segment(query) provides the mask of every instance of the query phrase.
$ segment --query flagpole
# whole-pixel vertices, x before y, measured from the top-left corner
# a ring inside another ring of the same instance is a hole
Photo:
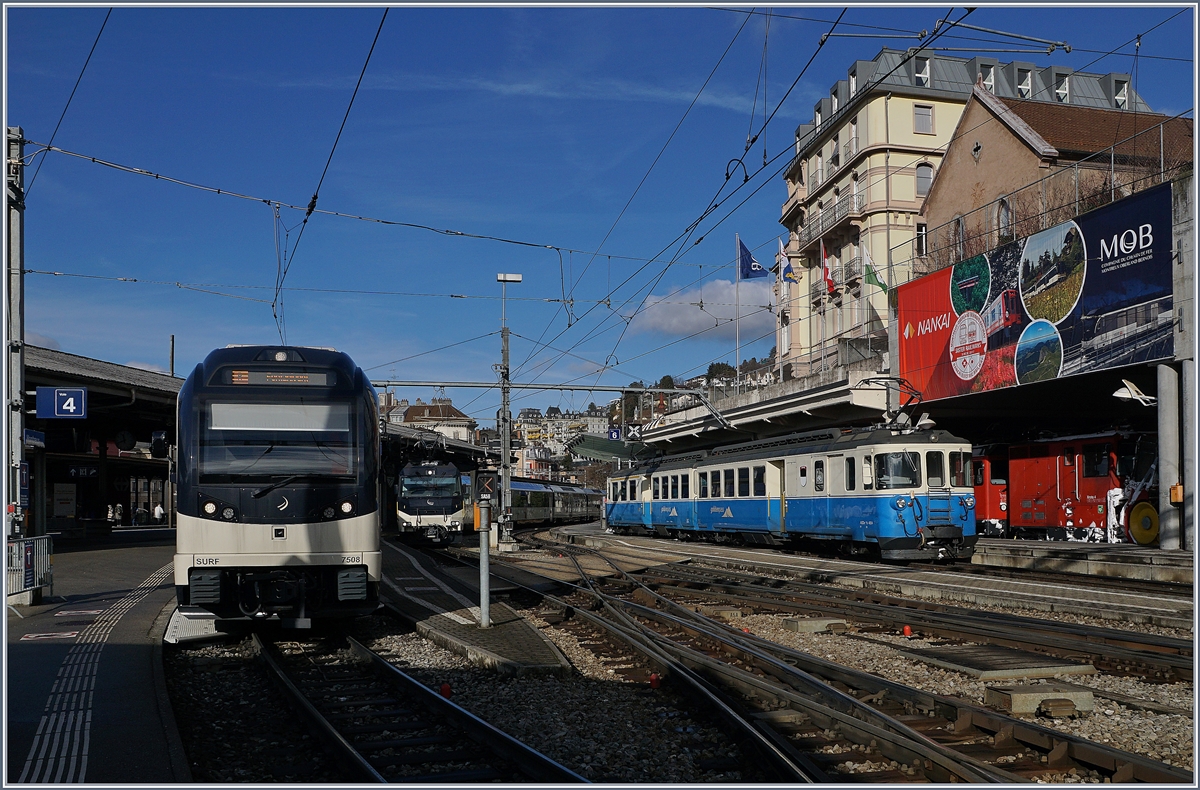
[[[738,386],[740,379],[740,272],[741,265],[740,234],[735,233],[735,395],[738,391]]]

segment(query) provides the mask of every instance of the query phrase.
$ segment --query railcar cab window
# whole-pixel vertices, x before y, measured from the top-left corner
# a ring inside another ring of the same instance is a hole
[[[824,491],[825,482],[824,467],[824,461],[819,460],[814,462],[814,487],[815,491]]]
[[[1074,465],[1075,452],[1073,447],[1064,447],[1062,454],[1062,465],[1068,467]]]
[[[926,473],[929,486],[933,488],[941,488],[946,486],[944,466],[944,457],[941,451],[930,451],[926,453]]]
[[[873,486],[872,464],[870,455],[863,457],[862,466],[862,486],[864,490],[870,490]]]
[[[876,471],[875,482],[876,490],[884,490],[917,487],[921,485],[920,454],[916,452],[895,451],[875,455],[875,467]]]
[[[734,498],[734,469],[728,469],[724,471],[724,494],[725,498]]]
[[[738,468],[738,497],[746,498],[750,496],[750,472],[749,468]]]
[[[852,457],[845,457],[845,487],[846,491],[851,491],[855,490],[855,469],[856,459]]]
[[[681,499],[690,499],[690,473],[688,474],[681,475]]]
[[[233,480],[262,481],[281,475],[312,474],[353,477],[359,472],[363,450],[359,441],[357,410],[351,402],[233,402],[211,401],[201,405],[201,421],[199,466],[200,482],[229,482]]]
[[[950,482],[951,487],[972,487],[972,458],[970,452],[949,452]]]
[[[1109,475],[1110,457],[1110,447],[1106,444],[1083,445],[1083,464],[1082,473],[1084,477],[1105,477]]]
[[[698,476],[698,498],[708,498],[708,472],[700,472]]]
[[[766,470],[766,466],[757,466],[753,468],[753,495],[756,497],[766,497],[766,483],[765,478]]]

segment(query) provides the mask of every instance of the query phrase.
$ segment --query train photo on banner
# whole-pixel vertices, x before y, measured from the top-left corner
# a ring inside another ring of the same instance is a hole
[[[494,470],[480,470],[470,473],[462,472],[452,463],[439,460],[405,465],[398,476],[396,486],[396,524],[400,536],[408,541],[446,545],[462,543],[464,535],[474,533],[478,517],[478,502],[484,489],[491,493],[493,507],[499,503],[499,473]],[[574,484],[513,476],[511,480],[512,508],[510,523],[511,527],[576,523],[597,520],[601,517],[603,492]]]
[[[1158,487],[1155,473],[1157,445],[1154,434],[1112,431],[1005,445],[976,447],[973,467],[979,529],[985,536],[1101,542],[1130,542],[1148,546],[1158,538]]]
[[[261,620],[278,617],[288,627],[309,627],[313,618],[346,617],[370,613],[377,608],[381,570],[379,465],[380,443],[377,396],[369,380],[348,355],[329,349],[280,346],[231,346],[211,352],[190,374],[179,392],[177,432],[178,525],[174,572],[179,605],[200,607],[222,618]]]
[[[845,554],[899,561],[970,558],[977,542],[970,444],[942,430],[930,429],[924,418],[912,428],[903,414],[900,421],[881,426],[822,430],[660,458],[609,475],[606,512],[609,528],[617,532],[785,546],[818,541]]]

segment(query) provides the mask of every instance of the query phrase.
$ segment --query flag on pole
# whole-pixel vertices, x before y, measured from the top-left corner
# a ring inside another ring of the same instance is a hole
[[[786,254],[783,243],[781,239],[777,239],[779,243],[779,252],[781,259],[784,263],[784,267],[782,273],[782,279],[794,283],[798,283],[798,278],[790,262],[790,258]]]
[[[756,261],[747,247],[739,238],[740,258],[740,275],[741,279],[747,279],[765,277],[769,276],[769,272]]]
[[[829,265],[828,255],[822,238],[820,244],[821,258],[822,274],[829,293],[835,292],[835,286]]]
[[[869,250],[865,244],[863,246],[864,270],[864,280],[877,286],[887,293],[888,287],[879,276],[874,266]]]

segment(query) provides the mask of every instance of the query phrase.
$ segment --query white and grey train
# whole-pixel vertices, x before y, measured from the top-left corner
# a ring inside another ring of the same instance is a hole
[[[350,617],[377,609],[381,574],[379,462],[380,449],[377,398],[370,381],[347,355],[330,349],[277,346],[243,346],[215,350],[187,376],[178,398],[178,526],[174,573],[179,604],[204,608],[221,618],[280,619],[286,625],[305,628],[315,618]]]

